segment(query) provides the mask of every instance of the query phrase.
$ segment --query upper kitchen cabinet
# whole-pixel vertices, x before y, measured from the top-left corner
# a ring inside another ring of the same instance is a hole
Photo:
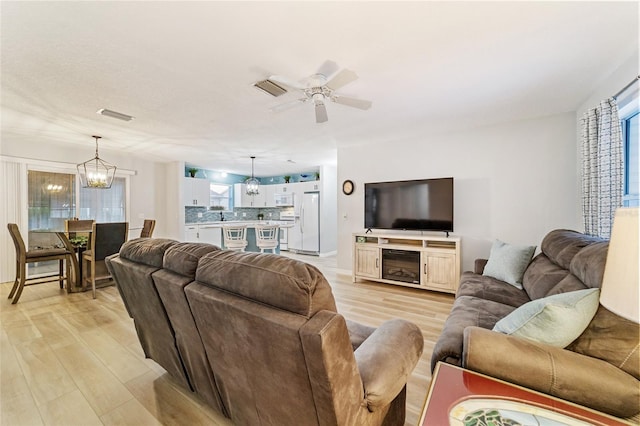
[[[248,195],[246,192],[246,184],[238,183],[234,185],[234,207],[265,207],[266,200],[266,196],[264,186],[261,185],[259,188],[259,194],[255,195]]]
[[[182,179],[183,197],[183,204],[186,206],[203,206],[208,207],[210,204],[210,184],[209,180],[205,179],[183,177]]]
[[[314,181],[306,181],[298,183],[298,190],[301,192],[305,192],[320,191],[320,182],[321,181],[318,180]]]

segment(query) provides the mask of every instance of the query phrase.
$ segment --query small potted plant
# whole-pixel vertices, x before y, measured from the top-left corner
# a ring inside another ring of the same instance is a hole
[[[319,171],[317,172],[315,172],[315,178],[316,182],[318,180],[320,180],[320,175]]]
[[[287,175],[283,176],[285,183],[288,183],[286,184],[290,183],[291,176]]]
[[[198,169],[196,168],[189,168],[188,171],[190,175],[190,177],[194,178],[196,175],[198,171]]]

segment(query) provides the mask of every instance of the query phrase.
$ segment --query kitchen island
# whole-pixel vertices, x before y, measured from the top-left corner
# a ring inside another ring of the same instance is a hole
[[[261,252],[257,246],[256,241],[256,234],[255,229],[256,225],[279,225],[280,228],[290,228],[294,226],[293,222],[287,221],[270,220],[266,221],[252,220],[254,221],[223,221],[205,222],[189,223],[185,224],[185,241],[190,242],[203,242],[215,245],[225,249],[223,236],[222,227],[226,225],[247,225],[247,246],[244,251],[253,252]],[[276,254],[280,252],[280,244],[275,250]]]

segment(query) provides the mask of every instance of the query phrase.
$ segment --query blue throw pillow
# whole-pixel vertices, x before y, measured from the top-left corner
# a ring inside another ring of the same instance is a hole
[[[499,332],[547,344],[552,346],[564,348],[580,336],[592,320],[598,308],[600,290],[595,288],[558,294],[531,301],[521,306],[496,323],[493,330]]]
[[[532,258],[537,246],[517,246],[505,243],[497,239],[493,244],[491,249],[489,258],[483,272],[483,276],[489,276],[506,282],[522,290],[522,281],[524,273]]]

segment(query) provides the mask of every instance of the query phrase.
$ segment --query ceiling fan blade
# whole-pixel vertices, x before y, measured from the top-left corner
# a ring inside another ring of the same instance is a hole
[[[328,118],[327,114],[326,107],[323,102],[318,102],[315,104],[316,122],[317,123],[322,123],[328,121]]]
[[[352,71],[347,69],[343,69],[329,81],[325,85],[332,90],[336,90],[351,82],[355,81],[358,77],[356,73]]]
[[[316,74],[320,74],[327,78],[331,77],[333,74],[337,72],[339,68],[336,62],[329,60],[327,60],[319,67],[316,73]]]
[[[346,97],[338,95],[331,96],[332,101],[340,104],[364,110],[368,110],[372,106],[372,102],[367,100],[363,100],[349,97]]]
[[[281,104],[275,106],[271,108],[270,107],[270,111],[275,112],[279,112],[295,107],[304,103],[309,100],[309,99],[305,97]]]
[[[271,75],[268,79],[272,81],[295,89],[304,90],[306,87],[299,82],[293,80],[287,77],[283,76],[275,75]]]

